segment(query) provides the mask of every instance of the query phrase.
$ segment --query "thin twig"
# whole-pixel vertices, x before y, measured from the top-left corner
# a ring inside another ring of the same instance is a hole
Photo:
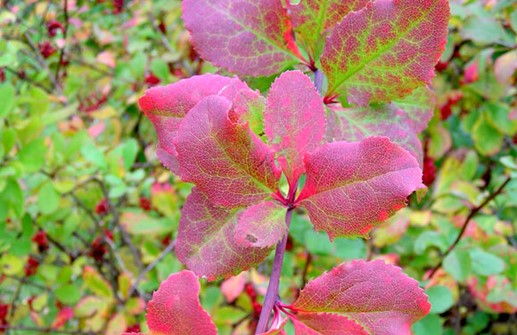
[[[256,330],[255,335],[261,334],[265,332],[267,327],[271,312],[276,302],[278,297],[279,285],[283,261],[286,249],[288,234],[286,233],[283,238],[278,244],[276,248],[271,275],[259,320]],[[287,228],[289,228],[293,212],[293,208],[288,208],[285,220]]]
[[[35,55],[38,62],[45,70],[48,74],[49,79],[54,87],[54,88],[61,96],[65,96],[64,95],[63,91],[59,83],[56,78],[50,70],[48,65],[47,63],[40,53],[39,49],[38,48],[30,36],[27,32],[24,32],[24,35],[31,48]]]
[[[63,39],[66,41],[69,25],[68,4],[68,0],[64,0],[64,20]],[[65,42],[65,45],[61,48],[59,57],[59,61],[56,69],[55,76],[59,81],[61,68],[64,58],[64,56],[66,44]]]
[[[169,244],[154,261],[149,264],[138,276],[135,281],[132,285],[129,291],[128,296],[129,298],[138,288],[138,286],[141,281],[145,276],[148,273],[153,269],[154,269],[159,262],[168,254],[174,250],[176,243],[175,239],[169,243]]]
[[[459,234],[453,243],[448,249],[442,256],[440,262],[433,269],[428,277],[429,281],[435,274],[442,265],[444,260],[455,248],[462,238],[469,224],[475,215],[479,212],[490,202],[500,194],[509,183],[511,181],[511,177],[508,177],[502,185],[495,191],[491,194],[478,206],[472,209],[464,222]]]
[[[62,334],[85,335],[97,335],[101,333],[90,332],[86,332],[66,330],[62,330],[50,328],[27,327],[23,326],[0,325],[0,330],[16,330],[28,332],[36,332],[50,334]]]

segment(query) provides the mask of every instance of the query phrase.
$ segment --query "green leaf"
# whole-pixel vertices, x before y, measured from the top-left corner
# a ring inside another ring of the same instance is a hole
[[[460,282],[464,282],[470,274],[471,268],[471,260],[470,255],[468,251],[454,249],[444,260],[443,263],[444,270],[448,273],[452,275],[454,279]]]
[[[38,193],[38,207],[41,213],[45,214],[49,214],[57,210],[59,206],[60,196],[56,190],[51,182],[47,182],[43,186]]]
[[[62,286],[58,288],[54,291],[56,298],[61,302],[66,305],[73,305],[78,302],[81,298],[82,294],[82,292],[80,288],[72,284],[68,284]]]
[[[3,84],[1,85],[0,86],[0,97],[1,101],[0,106],[0,118],[6,117],[10,111],[11,111],[15,104],[15,90],[13,86],[9,84]]]
[[[438,315],[434,314],[428,314],[427,316],[413,325],[413,330],[416,335],[443,335],[443,321]]]
[[[431,304],[431,313],[439,314],[445,312],[454,305],[454,300],[451,292],[448,287],[439,285],[437,286],[433,286],[425,291],[429,297],[429,301]]]
[[[163,219],[159,219],[151,217],[142,212],[135,210],[129,211],[129,210],[121,214],[121,223],[130,234],[137,235],[159,235],[172,232],[175,227],[167,220]]]
[[[21,163],[23,163],[24,167],[27,172],[35,172],[39,170],[43,166],[45,162],[46,151],[47,149],[44,143],[44,138],[37,138],[24,146],[18,153],[18,157]]]
[[[169,68],[167,64],[164,60],[157,58],[159,59],[155,59],[151,62],[150,69],[154,75],[155,75],[163,81],[167,81],[169,76]]]
[[[485,276],[489,276],[503,272],[505,268],[505,264],[503,260],[493,254],[484,251],[478,248],[470,250],[470,254],[472,265],[472,271],[477,274]]]
[[[504,137],[500,132],[489,123],[484,113],[478,118],[472,130],[472,135],[476,149],[482,154],[486,156],[490,156],[498,153],[501,149],[503,143]]]

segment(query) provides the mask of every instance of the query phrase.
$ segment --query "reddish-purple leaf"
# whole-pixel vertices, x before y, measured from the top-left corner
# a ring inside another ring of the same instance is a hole
[[[371,136],[388,136],[391,141],[400,145],[414,156],[422,166],[423,158],[423,152],[421,142],[417,135],[426,127],[434,112],[434,93],[425,87],[421,87],[413,91],[412,94],[388,104],[375,107],[360,107],[346,108],[334,106],[327,114],[327,141],[359,141]]]
[[[270,90],[264,115],[265,132],[271,145],[277,153],[279,162],[290,184],[294,184],[305,170],[303,159],[305,153],[314,150],[322,141],[325,130],[325,116],[322,99],[309,77],[298,71],[291,71],[283,74],[274,82]]]
[[[359,323],[369,335],[411,335],[411,324],[425,316],[431,310],[425,294],[422,289],[418,287],[418,282],[404,274],[400,268],[386,264],[382,261],[367,262],[363,261],[354,261],[340,266],[308,283],[299,296],[298,300],[294,303],[294,307],[305,312],[317,312],[337,313]]]
[[[299,62],[299,52],[293,37],[290,21],[286,10],[278,0],[220,0],[216,1],[208,0],[183,0],[183,17],[186,27],[191,33],[193,46],[203,59],[211,62],[215,65],[241,75],[260,76],[266,76],[274,74]]]
[[[290,12],[294,29],[299,35],[297,39],[303,44],[310,53],[314,59],[318,59],[324,44],[326,34],[349,13],[353,11],[357,11],[365,7],[370,0],[319,0],[317,1],[303,0],[296,4],[291,4],[291,1],[287,1],[287,6]]]
[[[344,316],[335,314],[325,313],[305,313],[301,312],[296,315],[296,318],[291,318],[294,325],[296,335],[369,335],[362,327],[354,321]]]
[[[232,100],[236,97],[239,92],[244,91],[253,93],[246,84],[242,82],[236,77],[232,78],[209,74],[181,80],[176,83],[165,86],[155,87],[147,90],[144,96],[139,99],[140,108],[154,125],[158,137],[157,154],[160,161],[168,168],[175,173],[179,175],[179,169],[176,157],[176,151],[173,142],[180,124],[185,115],[201,100],[206,97],[212,95],[220,95]]]
[[[229,113],[232,105],[230,101],[225,98],[217,96],[212,96],[204,99],[191,110],[184,119],[179,129],[174,143],[177,148],[182,180],[195,183],[201,191],[205,193],[214,204],[222,206],[234,207],[247,206],[261,201],[272,193],[276,192],[280,173],[275,165],[273,152],[252,132],[247,124],[240,123],[236,113]]]
[[[321,60],[324,71],[330,81],[327,96],[344,93],[350,103],[362,105],[366,105],[371,102],[386,102],[407,95],[414,89],[430,82],[434,74],[434,67],[445,47],[448,28],[449,9],[448,0],[377,0],[370,3],[361,11],[348,14],[335,28],[327,40]]]
[[[208,198],[195,187],[186,201],[182,211],[182,216],[179,224],[176,251],[177,258],[199,276],[203,276],[211,280],[236,274],[262,262],[269,255],[270,249],[252,248],[242,247],[235,243],[234,236],[239,214],[237,209],[232,210],[222,207],[218,207],[209,202]]]
[[[248,208],[240,215],[235,233],[235,239],[236,243],[244,247],[256,247],[261,248],[270,247],[277,244],[287,232],[287,228],[285,224],[286,207],[279,204],[273,201],[265,201]]]
[[[371,137],[359,142],[336,142],[327,144],[316,151],[307,155],[305,159],[307,174],[306,184],[300,195],[298,202],[299,206],[307,209],[310,218],[316,229],[326,231],[331,239],[337,236],[365,236],[373,226],[386,220],[398,210],[406,206],[406,197],[422,185],[422,173],[417,161],[408,152],[385,137]]]
[[[170,275],[168,279],[162,282],[158,290],[154,293],[151,301],[149,301],[147,308],[147,323],[151,334],[154,335],[162,334],[167,335],[216,335],[217,331],[215,326],[212,322],[208,313],[202,307],[199,301],[199,296],[200,286],[197,278],[191,271],[183,271],[178,273]]]

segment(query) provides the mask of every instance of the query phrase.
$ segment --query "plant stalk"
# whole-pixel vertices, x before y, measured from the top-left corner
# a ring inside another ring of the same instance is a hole
[[[314,72],[314,84],[319,94],[322,95],[323,81],[323,73],[321,70],[317,69]]]
[[[286,233],[281,241],[277,244],[272,271],[265,298],[262,308],[255,334],[256,335],[266,332],[271,312],[276,302],[278,295],[280,277],[288,238],[288,233]],[[293,210],[291,208],[287,210],[285,222],[288,229],[289,230]]]

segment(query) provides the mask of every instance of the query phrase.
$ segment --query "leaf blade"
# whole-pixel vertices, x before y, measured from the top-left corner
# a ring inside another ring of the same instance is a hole
[[[431,310],[425,294],[416,281],[404,274],[401,269],[378,260],[370,262],[362,261],[354,261],[339,266],[308,283],[293,306],[305,312],[317,312],[337,313],[357,322],[371,335],[411,335],[410,325],[425,316]],[[363,297],[370,297],[368,300]]]
[[[274,162],[273,152],[250,130],[248,125],[234,120],[238,117],[231,112],[231,102],[223,97],[213,96],[204,99],[189,112],[182,123],[175,139],[175,143],[178,153],[177,157],[180,164],[181,178],[185,181],[192,182],[198,186],[201,191],[207,195],[214,204],[222,206],[236,207],[247,206],[261,201],[276,191],[280,173]]]
[[[183,18],[187,29],[191,33],[193,45],[202,58],[211,62],[215,65],[241,75],[260,76],[266,76],[274,74],[298,62],[299,53],[295,42],[290,33],[291,29],[289,18],[285,9],[279,1],[271,0],[262,0],[258,1],[244,0],[237,2],[229,0],[212,1],[206,0],[183,0]]]
[[[296,203],[307,210],[310,218],[316,229],[326,231],[331,239],[337,236],[353,237],[358,236],[365,236],[372,227],[386,220],[398,210],[406,206],[406,197],[422,185],[422,172],[416,160],[406,151],[385,137],[371,137],[359,142],[340,142],[328,143],[313,153],[306,155],[305,161],[307,170],[307,178],[305,186]]]
[[[234,239],[238,216],[238,210],[231,210],[213,205],[199,189],[194,188],[187,199],[182,211],[182,216],[179,224],[176,248],[176,254],[179,260],[198,275],[206,277],[210,280],[235,274],[261,262],[266,258],[271,249],[252,248],[242,247],[237,244]],[[216,258],[219,262],[213,262]]]
[[[170,275],[160,286],[153,296],[147,307],[147,322],[149,329],[152,334],[165,334],[169,335],[198,334],[216,335],[217,331],[215,326],[211,320],[209,315],[202,307],[199,301],[199,296],[200,286],[197,277],[190,271],[184,271]]]
[[[270,90],[264,115],[265,132],[269,139],[272,147],[277,153],[279,162],[288,180],[291,184],[295,183],[301,174],[305,172],[303,160],[305,153],[312,151],[321,143],[325,129],[325,117],[322,99],[310,79],[300,71],[290,71],[282,74],[273,84]]]
[[[446,43],[449,9],[448,0],[378,0],[368,4],[362,11],[350,13],[336,27],[327,41],[321,60],[323,69],[329,79],[329,91],[326,96],[346,92],[350,103],[364,105],[373,102],[386,102],[406,95],[419,86],[429,83],[434,75],[434,67],[444,49]]]

